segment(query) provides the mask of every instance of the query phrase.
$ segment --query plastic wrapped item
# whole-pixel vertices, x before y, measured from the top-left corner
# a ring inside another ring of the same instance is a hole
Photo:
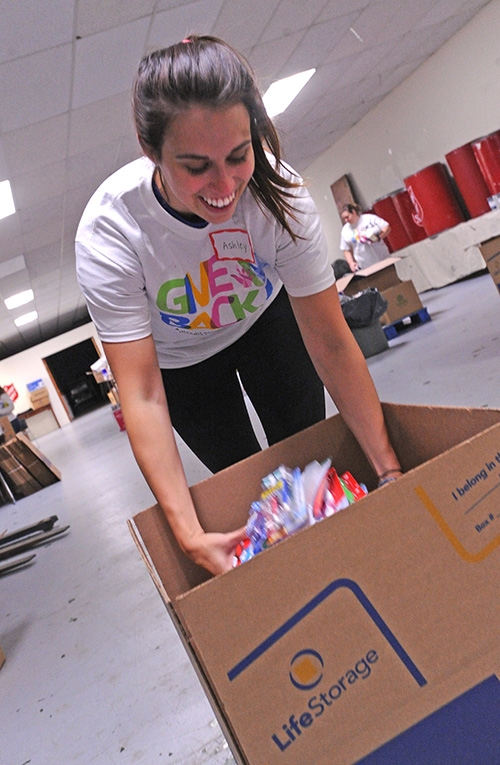
[[[342,311],[348,325],[351,329],[369,326],[378,320],[387,310],[388,302],[382,295],[377,288],[372,287],[364,290],[350,297],[340,293],[340,299]]]
[[[262,480],[262,491],[260,499],[252,503],[246,528],[246,537],[235,549],[234,567],[240,565],[262,551],[272,546],[288,536],[344,509],[367,494],[367,489],[356,481],[348,471],[340,477],[331,465],[331,459],[322,463],[312,462],[301,472],[299,468],[291,469],[281,466]]]

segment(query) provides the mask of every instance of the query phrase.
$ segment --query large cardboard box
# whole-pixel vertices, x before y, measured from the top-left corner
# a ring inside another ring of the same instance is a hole
[[[374,288],[379,290],[388,303],[387,311],[380,319],[381,324],[389,324],[400,320],[422,309],[423,306],[414,285],[410,280],[402,282],[398,276],[395,265],[401,258],[390,257],[367,268],[345,276],[337,280],[337,289],[350,297],[365,289]]]
[[[379,318],[382,325],[392,324],[421,310],[423,306],[412,281],[404,281],[383,291],[383,296],[387,301],[387,308],[384,314]]]
[[[397,284],[401,281],[397,274],[395,264],[401,259],[397,257],[389,257],[369,267],[346,275],[337,281],[337,287],[339,292],[344,292],[347,296],[352,296],[365,289],[372,287],[376,288],[381,292]]]
[[[480,250],[489,271],[499,291],[500,291],[500,237],[495,237],[488,240],[480,245]]]
[[[217,715],[237,762],[246,765],[345,765],[349,763],[433,765],[498,762],[500,747],[500,528],[500,410],[383,405],[389,432],[406,474],[400,479],[377,490],[374,472],[338,414],[192,487],[191,494],[205,529],[227,531],[245,522],[251,502],[259,496],[261,478],[280,464],[303,467],[311,460],[331,457],[339,472],[348,469],[371,490],[368,496],[347,509],[287,539],[226,574],[212,578],[181,554],[158,505],[139,513],[129,524],[145,561]]]
[[[45,386],[41,386],[32,391],[29,392],[29,397],[33,408],[37,409],[50,404],[50,401],[48,391]]]

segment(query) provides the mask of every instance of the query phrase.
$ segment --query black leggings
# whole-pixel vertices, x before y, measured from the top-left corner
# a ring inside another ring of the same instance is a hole
[[[216,472],[261,450],[250,420],[237,374],[260,419],[269,445],[277,442],[325,418],[325,400],[324,389],[305,348],[286,291],[282,288],[278,296],[247,333],[229,347],[200,363],[180,369],[161,369],[173,427],[189,447],[212,472]]]

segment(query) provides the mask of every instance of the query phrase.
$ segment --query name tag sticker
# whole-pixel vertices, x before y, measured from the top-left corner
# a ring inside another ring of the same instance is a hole
[[[214,250],[215,255],[218,260],[244,260],[255,264],[255,258],[249,234],[246,230],[238,229],[229,229],[210,233],[210,237]]]

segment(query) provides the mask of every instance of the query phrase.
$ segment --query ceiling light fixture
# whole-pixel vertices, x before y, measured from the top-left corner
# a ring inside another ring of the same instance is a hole
[[[6,307],[10,310],[25,304],[33,300],[34,300],[34,294],[32,289],[29,289],[16,294],[8,298],[6,298],[4,302]]]
[[[0,219],[7,217],[15,213],[16,211],[12,194],[10,182],[7,180],[0,182]]]
[[[317,69],[313,68],[274,82],[268,89],[263,97],[264,104],[269,117],[272,118],[284,112],[313,75]]]
[[[14,320],[15,325],[19,327],[23,326],[34,321],[39,317],[37,311],[33,311],[28,313],[21,316]]]

